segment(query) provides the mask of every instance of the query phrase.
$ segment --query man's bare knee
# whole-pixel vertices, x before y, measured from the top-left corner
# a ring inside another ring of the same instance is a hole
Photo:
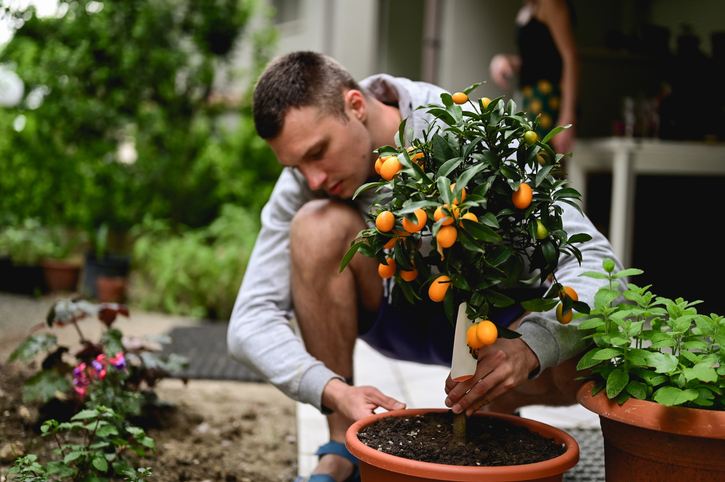
[[[317,243],[324,242],[328,251],[336,243],[342,243],[347,247],[361,229],[365,229],[365,224],[360,213],[350,206],[338,201],[327,199],[321,199],[308,202],[297,212],[292,221],[290,229],[290,238],[292,243],[300,243],[313,242]]]

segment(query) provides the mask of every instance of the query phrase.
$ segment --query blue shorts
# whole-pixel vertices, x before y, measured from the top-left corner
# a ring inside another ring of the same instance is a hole
[[[442,302],[434,302],[428,299],[418,300],[413,306],[401,295],[399,306],[393,306],[385,296],[376,320],[369,327],[361,325],[359,336],[376,350],[389,358],[426,364],[446,366],[451,366],[454,332],[454,326],[446,317]],[[524,309],[518,303],[499,311],[491,316],[491,320],[502,326],[508,326],[516,320],[524,313]]]

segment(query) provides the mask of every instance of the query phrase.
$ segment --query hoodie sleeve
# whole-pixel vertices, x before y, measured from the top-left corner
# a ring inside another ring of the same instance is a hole
[[[262,212],[262,225],[234,306],[227,335],[228,349],[230,356],[279,389],[294,400],[310,404],[322,411],[321,397],[325,385],[333,378],[341,378],[305,350],[302,340],[294,332],[290,323],[293,313],[291,290],[291,268],[289,248],[289,228],[293,217],[303,204],[314,197],[300,174],[286,168],[280,177],[270,198]]]

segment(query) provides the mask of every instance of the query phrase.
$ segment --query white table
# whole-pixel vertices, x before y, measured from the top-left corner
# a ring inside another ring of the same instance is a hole
[[[567,163],[566,167],[571,185],[581,193],[583,198],[583,207],[587,207],[587,174],[591,172],[612,172],[612,187],[609,238],[615,253],[620,259],[625,267],[631,267],[633,243],[633,224],[636,178],[637,174],[688,176],[725,176],[725,143],[711,143],[695,141],[667,141],[656,139],[648,139],[614,137],[597,139],[578,139],[573,150],[573,156]]]

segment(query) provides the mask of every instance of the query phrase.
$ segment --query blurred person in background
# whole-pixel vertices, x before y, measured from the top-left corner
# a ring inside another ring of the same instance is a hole
[[[573,10],[570,2],[563,0],[525,0],[516,17],[516,38],[520,54],[497,54],[490,62],[490,73],[492,80],[502,89],[510,89],[514,78],[518,75],[518,87],[522,94],[522,110],[528,113],[532,120],[541,115],[537,133],[541,139],[555,126],[573,125],[552,139],[551,144],[558,153],[571,152],[575,135],[576,110],[579,67],[573,29]]]

